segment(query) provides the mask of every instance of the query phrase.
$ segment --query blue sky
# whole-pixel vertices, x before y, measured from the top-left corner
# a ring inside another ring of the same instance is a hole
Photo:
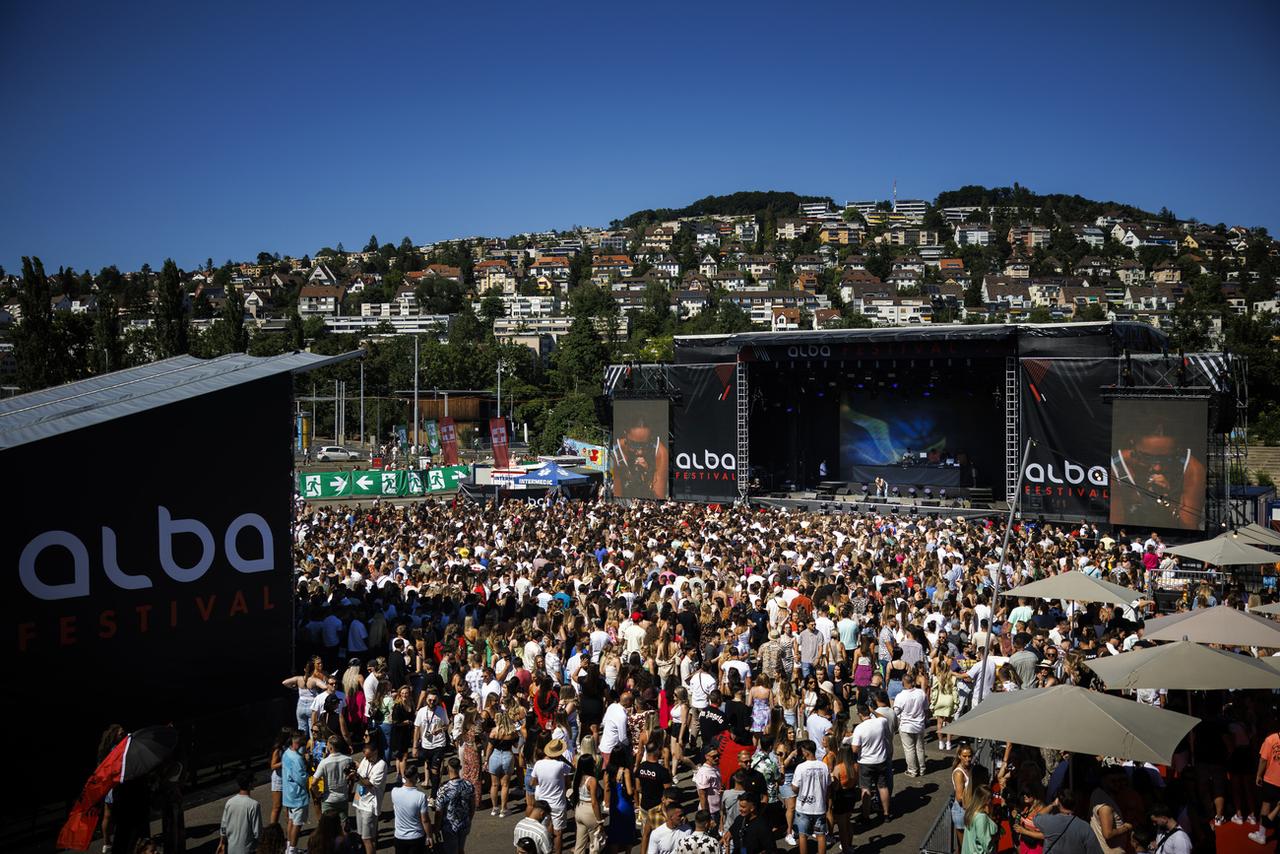
[[[339,242],[356,249],[374,232],[385,242],[601,224],[639,208],[681,205],[707,194],[749,189],[783,189],[846,198],[885,198],[895,177],[902,198],[925,197],[967,183],[1010,184],[1171,209],[1182,216],[1280,229],[1280,50],[1280,6],[1274,3],[876,4],[627,4],[45,3],[0,4],[0,105],[5,121],[0,189],[0,265],[14,271],[22,255],[40,255],[48,266],[134,268],[172,256],[183,266],[253,257],[260,250],[299,254]]]

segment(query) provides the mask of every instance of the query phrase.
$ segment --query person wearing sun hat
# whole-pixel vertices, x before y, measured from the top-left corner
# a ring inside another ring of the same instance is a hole
[[[544,802],[550,807],[554,840],[554,851],[558,854],[563,850],[563,834],[569,814],[566,793],[567,781],[573,772],[573,768],[564,758],[567,749],[563,740],[552,739],[543,747],[543,758],[534,763],[530,776],[535,789],[534,796],[537,801]]]

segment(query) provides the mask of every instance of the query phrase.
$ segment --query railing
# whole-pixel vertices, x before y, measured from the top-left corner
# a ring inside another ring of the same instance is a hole
[[[953,830],[951,816],[951,807],[955,797],[950,797],[945,800],[941,809],[919,846],[920,854],[953,854],[955,834]]]

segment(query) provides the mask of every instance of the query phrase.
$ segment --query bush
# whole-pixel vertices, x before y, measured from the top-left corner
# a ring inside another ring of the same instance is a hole
[[[1280,404],[1271,403],[1267,408],[1261,411],[1253,421],[1252,430],[1252,438],[1267,446],[1280,445]]]

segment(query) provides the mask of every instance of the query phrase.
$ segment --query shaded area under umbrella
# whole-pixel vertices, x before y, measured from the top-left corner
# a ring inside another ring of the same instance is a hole
[[[1280,689],[1280,672],[1266,665],[1259,659],[1215,649],[1189,641],[1179,641],[1121,654],[1084,661],[1085,666],[1091,669],[1109,689],[1166,689],[1189,690],[1261,689]]]
[[[973,709],[943,729],[950,734],[1047,748],[1091,755],[1102,755],[1168,765],[1178,745],[1199,719],[1191,716],[1076,686],[1059,685],[1051,687],[991,694]]]
[[[1280,623],[1238,610],[1226,604],[1209,608],[1203,608],[1164,616],[1146,621],[1145,636],[1147,640],[1158,641],[1188,640],[1197,643],[1280,648]]]

